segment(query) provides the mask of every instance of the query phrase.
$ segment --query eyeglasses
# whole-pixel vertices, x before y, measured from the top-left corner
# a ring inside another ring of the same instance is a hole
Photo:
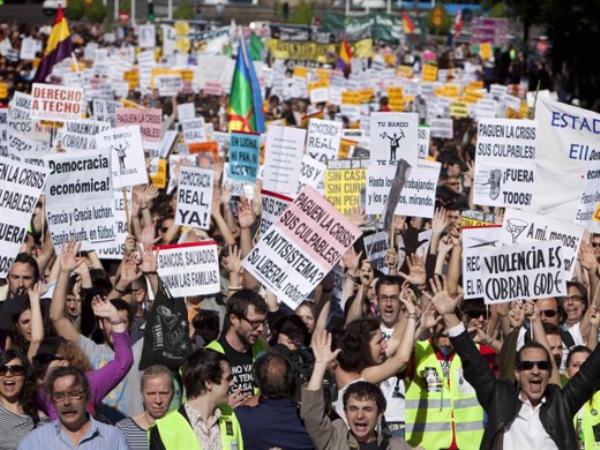
[[[452,183],[447,183],[447,185],[454,186],[459,185],[459,182],[450,182]]]
[[[583,297],[579,295],[571,295],[573,296],[568,296],[563,300],[568,301],[583,301]]]
[[[399,302],[399,295],[380,295],[379,294],[378,299],[380,302],[390,302],[395,303]]]
[[[26,371],[24,366],[20,365],[4,365],[0,367],[0,376],[5,376],[10,372],[12,376],[24,376]]]
[[[61,361],[65,359],[61,357],[56,355],[44,353],[43,354],[35,355],[33,358],[33,362],[42,365],[48,364],[53,361]]]
[[[544,315],[549,318],[552,318],[556,316],[557,315],[557,311],[555,310],[540,310],[540,314]]]
[[[592,242],[591,244],[593,248],[600,248],[600,242]]]
[[[237,316],[249,323],[254,330],[258,329],[260,326],[264,326],[266,324],[267,320],[266,318],[261,320],[258,320],[250,321],[247,317],[243,316]]]
[[[473,310],[471,311],[466,311],[465,314],[471,318],[474,319],[478,319],[486,316],[486,311],[484,310],[477,311]]]
[[[80,400],[84,397],[84,392],[82,391],[71,391],[67,392],[60,392],[52,394],[52,398],[55,403],[63,402],[67,397],[71,400]]]
[[[549,361],[522,361],[517,364],[517,368],[520,370],[532,370],[534,366],[536,366],[541,370],[546,371],[550,370],[551,365]]]

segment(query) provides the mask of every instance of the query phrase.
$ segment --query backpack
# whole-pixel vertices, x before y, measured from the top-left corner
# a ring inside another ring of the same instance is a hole
[[[301,404],[301,396],[302,386],[309,381],[315,364],[315,358],[311,348],[303,345],[298,345],[296,350],[290,350],[285,344],[277,344],[269,348],[268,352],[276,353],[284,357],[293,369],[295,380],[295,388],[294,399],[297,407],[300,408]],[[332,403],[336,401],[338,392],[334,377],[331,372],[327,371],[323,380],[323,387],[324,401],[326,414],[330,414]]]

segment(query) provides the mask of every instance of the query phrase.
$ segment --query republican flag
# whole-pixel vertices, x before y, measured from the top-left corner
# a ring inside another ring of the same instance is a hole
[[[459,36],[462,29],[462,19],[461,10],[459,9],[456,16],[455,20],[454,29],[454,37],[456,38]]]
[[[336,68],[342,71],[346,75],[350,73],[351,67],[351,61],[352,55],[350,46],[348,40],[347,35],[344,35],[344,39],[341,47],[337,62]]]
[[[402,17],[403,28],[404,34],[412,34],[415,30],[416,28],[414,23],[410,18],[406,12],[403,12]]]
[[[244,36],[240,35],[236,64],[231,89],[228,116],[228,131],[235,131],[259,133],[264,133],[265,120],[262,107],[263,103],[259,83],[251,57]]]
[[[69,27],[61,6],[59,5],[50,36],[48,38],[45,51],[41,61],[37,69],[33,82],[44,82],[47,77],[52,71],[53,66],[64,59],[71,56],[73,49]]]

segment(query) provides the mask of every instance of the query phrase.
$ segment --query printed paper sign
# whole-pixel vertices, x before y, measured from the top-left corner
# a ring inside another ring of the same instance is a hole
[[[420,126],[418,136],[418,158],[426,158],[429,154],[430,132],[430,128],[427,126]]]
[[[471,227],[462,227],[462,245],[463,249],[462,268],[463,291],[465,300],[477,298],[482,298],[484,295],[484,284],[481,275],[481,249],[483,248],[500,246],[501,225],[495,225],[493,226]]]
[[[106,122],[102,122],[91,120],[82,120],[74,122],[67,122],[63,127],[58,130],[57,134],[61,144],[62,149],[66,151],[89,150],[94,150],[97,148],[96,135],[110,128],[110,124]]]
[[[305,154],[302,159],[297,192],[300,192],[304,186],[308,185],[314,189],[322,195],[325,195],[324,174],[327,167],[325,164],[321,163]]]
[[[230,136],[228,155],[229,157],[229,175],[231,179],[244,181],[255,182],[258,173],[260,150],[260,134],[255,134],[232,132]]]
[[[116,117],[117,127],[126,127],[135,125],[139,125],[141,135],[144,142],[148,142],[161,143],[162,139],[162,111],[158,108],[120,108],[116,110]]]
[[[278,298],[294,309],[322,280],[347,250],[360,236],[362,232],[355,226],[349,222],[312,188],[306,186],[294,201],[262,237],[243,262],[243,266],[259,281],[274,291]]]
[[[388,233],[384,231],[381,231],[376,233],[364,236],[363,241],[366,254],[373,268],[378,270],[385,274],[389,274],[389,267],[385,265],[385,257],[389,248],[389,237]]]
[[[16,256],[19,252],[21,244],[24,242],[34,209],[42,192],[48,172],[46,168],[31,165],[23,162],[13,161],[8,158],[0,157],[0,277],[6,278]]]
[[[85,112],[83,89],[48,84],[34,83],[32,91],[31,119],[38,120],[44,120],[56,122],[60,122],[80,120]]]
[[[526,208],[532,205],[537,135],[537,122],[527,120],[491,119],[481,118],[478,123],[478,136],[475,161],[474,200],[475,204],[481,205]]]
[[[575,214],[575,218],[574,222],[580,225],[586,226],[588,228],[595,228],[600,227],[600,223],[598,220],[598,215],[595,213],[600,203],[600,161],[590,161],[585,173],[585,180],[582,193],[579,200],[579,204]]]
[[[553,240],[549,241],[493,248],[480,248],[482,274],[484,278],[483,289],[485,304],[496,304],[519,299],[526,300],[553,297],[561,297],[566,295],[566,280],[564,266],[564,256],[562,252],[562,242]]]
[[[159,96],[164,97],[177,95],[183,88],[183,81],[181,75],[157,75],[154,79],[156,87],[158,88]]]
[[[115,241],[109,245],[99,245],[96,251],[100,259],[122,260],[125,254],[125,248],[124,243],[128,235],[127,222],[127,216],[125,210],[125,201],[123,192],[123,188],[113,189],[114,208],[113,206],[115,225]],[[124,189],[126,192],[128,205],[132,205],[132,187],[128,187]]]
[[[260,231],[260,235],[263,236],[271,226],[288,206],[293,202],[292,198],[273,192],[261,190],[261,197],[262,207]]]
[[[175,222],[179,225],[196,227],[205,230],[209,229],[211,214],[211,209],[213,193],[214,174],[213,170],[187,166],[182,166],[180,170],[179,188],[177,194],[177,202]]]
[[[267,138],[265,164],[263,179],[263,185],[265,189],[274,192],[291,195],[295,194],[298,186],[299,172],[298,168],[301,167],[302,156],[305,138],[306,134],[306,130],[288,127],[270,126]]]
[[[308,133],[306,145],[306,151],[310,157],[318,161],[326,164],[328,160],[337,158],[340,145],[341,133],[343,127],[343,123],[328,120],[310,119],[308,127]]]
[[[560,240],[562,244],[562,255],[564,259],[562,266],[565,271],[569,280],[572,278],[576,260],[585,228],[581,226],[567,222],[521,211],[512,209],[506,209],[503,220],[502,228],[501,241],[502,245],[510,245],[540,241]]]
[[[153,48],[156,46],[156,34],[154,25],[148,24],[150,25],[140,25],[138,29],[138,33],[139,45],[142,49]]]
[[[366,169],[359,168],[357,169],[337,169],[325,171],[325,196],[334,206],[338,211],[347,216],[359,210],[361,206],[361,193],[363,193],[366,187]]]
[[[112,152],[112,163],[113,183],[116,188],[127,186],[134,186],[148,183],[148,176],[145,163],[145,157],[143,151],[142,139],[139,126],[131,126],[106,130],[97,136],[97,144],[98,148],[110,148]]]
[[[206,133],[204,125],[204,119],[200,117],[188,120],[181,121],[182,131],[184,138],[185,142],[187,143],[206,142]]]
[[[157,247],[158,251],[158,262],[157,271],[160,278],[169,293],[175,298],[191,296],[214,294],[220,292],[220,283],[217,245],[215,241],[203,241],[199,242],[171,245]]]
[[[73,239],[82,243],[82,249],[87,250],[96,249],[95,245],[115,240],[113,201],[113,191],[111,171],[111,150],[104,149],[99,151],[90,151],[56,154],[52,154],[47,163],[50,171],[45,188],[47,222],[51,233],[56,253],[60,253],[62,245]]]
[[[406,160],[411,166],[416,167],[418,162],[418,141],[419,121],[418,114],[414,113],[372,113],[370,120],[370,140],[369,147],[372,165],[396,165],[400,159]]]

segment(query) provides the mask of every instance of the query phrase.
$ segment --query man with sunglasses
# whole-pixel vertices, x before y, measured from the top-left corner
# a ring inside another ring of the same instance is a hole
[[[38,448],[42,448],[46,450],[62,450],[69,449],[88,450],[102,448],[120,450],[130,450],[123,435],[117,428],[97,421],[86,412],[86,405],[90,398],[90,389],[86,376],[80,369],[73,367],[60,367],[50,374],[47,384],[47,390],[58,413],[58,419],[32,431],[25,436],[18,446],[18,450],[28,450]]]
[[[264,299],[254,291],[247,289],[243,289],[234,293],[228,300],[226,318],[227,322],[225,328],[218,339],[210,343],[205,347],[224,354],[230,363],[234,377],[234,400],[237,405],[258,391],[253,370],[255,360],[267,349],[267,344],[259,338],[263,333],[266,323],[267,305]]]
[[[550,354],[542,344],[534,342],[524,345],[517,355],[515,374],[518,384],[496,378],[474,344],[463,324],[456,315],[456,306],[461,297],[452,298],[441,283],[437,280],[432,286],[435,294],[432,299],[433,304],[445,323],[453,346],[463,361],[465,379],[474,387],[481,405],[487,413],[487,418],[481,448],[491,449],[550,450],[577,450],[577,440],[572,423],[572,418],[600,386],[600,350],[595,350],[582,366],[578,374],[562,389],[557,384],[551,383],[552,367]]]

